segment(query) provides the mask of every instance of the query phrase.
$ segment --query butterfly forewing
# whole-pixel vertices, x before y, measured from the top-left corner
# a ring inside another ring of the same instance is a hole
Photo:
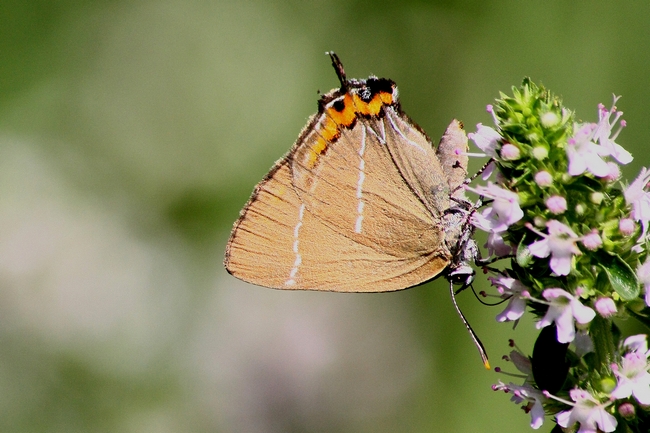
[[[309,135],[297,149],[292,164],[293,184],[301,200],[312,214],[341,235],[371,248],[377,253],[395,257],[401,260],[410,260],[433,253],[442,238],[441,228],[436,227],[438,218],[430,213],[423,203],[414,193],[400,173],[392,158],[384,139],[376,134],[380,120],[359,119],[352,129],[343,128],[337,140],[327,143],[327,151],[320,154],[313,164],[309,160],[317,135]]]

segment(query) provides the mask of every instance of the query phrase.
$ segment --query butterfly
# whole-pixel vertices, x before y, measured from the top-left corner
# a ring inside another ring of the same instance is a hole
[[[472,206],[464,196],[463,186],[467,179],[468,149],[467,138],[461,122],[453,119],[436,149],[421,128],[401,110],[396,83],[391,80],[372,76],[366,79],[348,79],[337,55],[328,52],[342,87],[323,94],[318,103],[318,112],[312,116],[287,154],[278,161],[255,189],[234,225],[226,250],[224,264],[228,272],[238,278],[257,285],[279,289],[349,292],[380,292],[400,290],[424,283],[442,275],[449,280],[453,302],[488,367],[485,350],[456,304],[453,283],[470,284],[475,273],[469,264],[477,258],[478,250],[472,238],[473,228],[469,222]]]

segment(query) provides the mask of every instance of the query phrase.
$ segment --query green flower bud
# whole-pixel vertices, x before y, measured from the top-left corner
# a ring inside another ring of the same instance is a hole
[[[616,381],[614,378],[608,377],[603,377],[599,382],[599,386],[600,390],[604,392],[609,394],[610,393],[616,388]]]
[[[532,151],[533,157],[538,160],[543,160],[547,158],[548,156],[548,150],[546,147],[542,146],[535,146]]]
[[[560,120],[560,119],[557,114],[551,111],[550,111],[543,114],[540,119],[542,125],[546,128],[550,128],[558,124]]]
[[[516,256],[515,261],[516,259],[517,264],[523,268],[529,266],[533,259],[532,255],[529,250],[528,248],[519,248],[518,250],[517,248]]]
[[[590,200],[593,204],[600,205],[602,202],[604,198],[604,194],[600,192],[594,192],[590,194]]]

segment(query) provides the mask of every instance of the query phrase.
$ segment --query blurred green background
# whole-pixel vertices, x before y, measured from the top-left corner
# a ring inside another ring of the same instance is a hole
[[[529,417],[489,386],[501,377],[485,369],[452,306],[444,280],[392,294],[291,293],[258,288],[235,280],[222,269],[223,250],[232,224],[255,184],[288,149],[315,108],[318,94],[339,85],[325,50],[338,52],[350,77],[382,76],[397,81],[404,110],[436,140],[453,117],[463,120],[470,132],[478,122],[491,123],[484,106],[527,75],[561,95],[583,120],[597,120],[597,103],[611,104],[612,93],[624,95],[618,104],[629,124],[618,141],[637,155],[623,173],[631,179],[649,159],[644,151],[650,130],[643,120],[650,98],[650,3],[573,1],[245,1],[2,1],[0,9],[0,432],[528,432]],[[493,365],[501,365],[511,337],[529,354],[536,334],[528,319],[516,328],[493,321],[500,308],[483,307],[467,291],[458,300],[489,351]],[[485,278],[479,275],[477,289],[485,288]]]

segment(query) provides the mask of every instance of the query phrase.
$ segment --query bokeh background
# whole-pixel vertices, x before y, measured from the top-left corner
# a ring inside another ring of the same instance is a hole
[[[613,93],[624,95],[618,104],[629,124],[618,140],[637,155],[623,173],[630,179],[648,162],[650,78],[650,3],[574,1],[264,1],[260,0],[62,1],[3,1],[0,5],[0,432],[528,432],[529,418],[503,394],[490,390],[500,375],[485,370],[450,301],[444,280],[390,294],[291,293],[253,287],[228,276],[221,265],[228,232],[256,182],[291,145],[316,106],[318,94],[339,85],[325,50],[338,52],[350,77],[383,76],[397,81],[404,110],[436,140],[453,117],[463,120],[471,132],[477,122],[491,123],[484,106],[528,75],[554,91],[585,120],[596,120],[598,102],[610,105]],[[536,333],[527,319],[516,328],[493,321],[500,308],[483,307],[467,291],[458,300],[497,366],[510,338],[530,353]],[[476,288],[486,286],[481,275]]]

